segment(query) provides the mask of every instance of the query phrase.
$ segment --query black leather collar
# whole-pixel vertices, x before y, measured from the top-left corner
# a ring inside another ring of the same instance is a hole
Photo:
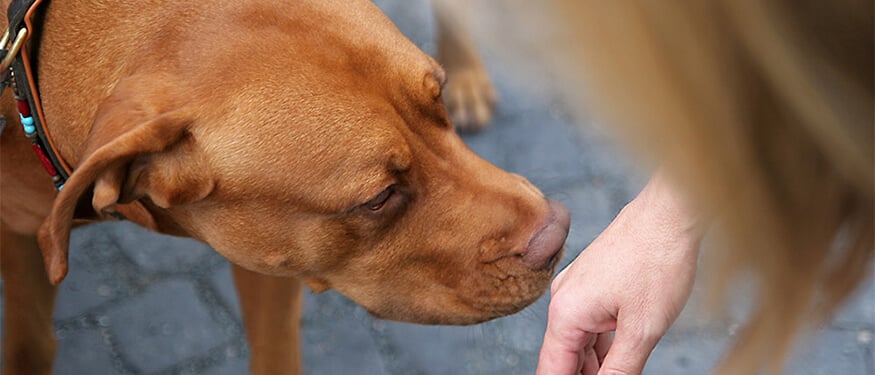
[[[8,10],[9,27],[0,44],[0,93],[8,86],[12,86],[15,92],[15,98],[18,108],[20,122],[28,139],[31,141],[33,148],[58,190],[62,189],[72,170],[59,155],[55,148],[51,137],[44,127],[45,120],[35,79],[35,70],[28,51],[28,42],[36,31],[33,21],[42,0],[12,0]]]

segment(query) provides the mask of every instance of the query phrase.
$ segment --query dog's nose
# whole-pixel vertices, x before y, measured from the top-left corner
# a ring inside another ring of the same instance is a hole
[[[569,231],[570,221],[570,217],[568,209],[560,203],[554,200],[548,200],[551,215],[545,226],[533,235],[528,244],[522,258],[524,264],[531,269],[538,270],[552,267],[558,259]]]

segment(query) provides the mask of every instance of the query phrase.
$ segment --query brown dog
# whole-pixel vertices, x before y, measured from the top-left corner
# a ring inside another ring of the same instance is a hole
[[[469,324],[516,312],[539,297],[547,286],[568,229],[568,211],[546,198],[523,178],[500,170],[473,154],[453,131],[440,97],[445,75],[439,65],[402,36],[386,17],[368,0],[258,1],[118,1],[56,1],[45,7],[38,66],[46,123],[61,156],[75,169],[62,191],[55,192],[20,129],[9,91],[3,97],[2,113],[11,123],[2,136],[2,176],[0,180],[4,298],[3,374],[50,374],[54,347],[50,322],[55,286],[66,275],[69,232],[78,220],[99,220],[117,212],[151,230],[203,240],[232,262],[252,353],[252,372],[259,375],[299,372],[298,333],[301,279],[316,291],[334,287],[379,317],[431,324]]]

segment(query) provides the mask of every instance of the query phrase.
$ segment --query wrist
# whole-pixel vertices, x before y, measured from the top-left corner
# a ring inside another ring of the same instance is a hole
[[[649,237],[663,241],[669,241],[679,245],[685,245],[677,248],[689,249],[697,254],[700,242],[706,228],[706,223],[693,207],[688,198],[661,173],[656,173],[637,196],[619,213],[635,223],[631,224],[638,228],[648,228]]]

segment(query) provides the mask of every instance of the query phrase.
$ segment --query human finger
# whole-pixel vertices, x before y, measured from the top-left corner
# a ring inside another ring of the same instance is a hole
[[[608,332],[599,334],[594,345],[594,350],[596,354],[598,362],[600,366],[604,363],[605,358],[610,348],[613,341],[612,334]]]
[[[599,364],[597,356],[595,351],[592,345],[585,347],[581,354],[580,358],[581,364],[581,368],[580,375],[597,375],[599,370]],[[595,334],[593,338],[595,338]]]
[[[593,334],[576,327],[574,319],[568,316],[568,309],[550,308],[548,319],[548,323],[540,353],[537,371],[537,375],[572,375],[578,372],[579,355],[587,342]]]
[[[656,334],[651,334],[635,327],[629,327],[621,324],[617,330],[613,342],[608,351],[600,370],[599,375],[612,374],[641,374],[647,359],[661,336]]]

